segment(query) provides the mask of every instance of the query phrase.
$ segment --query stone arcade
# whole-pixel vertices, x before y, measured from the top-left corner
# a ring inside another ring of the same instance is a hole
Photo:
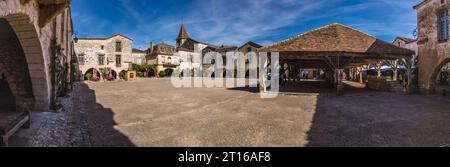
[[[75,80],[74,73],[77,67],[76,62],[73,62],[72,24],[70,8],[70,0],[0,0],[0,77],[2,93],[0,108],[0,135],[2,138],[1,142],[6,145],[9,137],[23,125],[29,126],[29,111],[46,111],[57,106],[56,97],[62,95],[70,88],[71,82]],[[5,104],[6,99],[11,99],[9,104]]]

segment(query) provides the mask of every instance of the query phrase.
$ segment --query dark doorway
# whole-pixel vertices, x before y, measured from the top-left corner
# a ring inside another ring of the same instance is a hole
[[[165,76],[167,77],[171,77],[173,73],[173,69],[166,69],[165,72]]]
[[[10,89],[5,77],[6,76],[0,76],[0,108],[1,110],[14,111],[15,109],[16,104],[15,103],[15,98],[11,90]]]
[[[150,71],[149,69],[148,76],[149,77],[156,77],[156,73],[152,68]]]

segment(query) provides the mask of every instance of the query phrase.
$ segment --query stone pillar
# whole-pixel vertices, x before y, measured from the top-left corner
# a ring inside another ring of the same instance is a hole
[[[412,69],[411,65],[408,64],[407,67],[407,75],[406,73],[407,78],[406,82],[408,83],[406,85],[407,93],[410,94],[412,93]]]
[[[448,84],[450,87],[450,70],[448,70]]]

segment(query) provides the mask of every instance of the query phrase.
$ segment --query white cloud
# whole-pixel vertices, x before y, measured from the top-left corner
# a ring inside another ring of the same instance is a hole
[[[185,23],[192,38],[202,41],[217,44],[239,45],[249,40],[257,39],[259,43],[268,44],[275,42],[280,39],[280,35],[294,36],[298,33],[316,28],[311,25],[320,26],[334,22],[340,22],[376,36],[393,36],[398,35],[411,36],[416,20],[416,13],[411,7],[422,0],[370,0],[358,1],[351,5],[345,0],[224,0],[196,0],[184,2],[183,8],[163,9],[148,9],[139,6],[152,6],[145,0],[119,0],[121,13],[137,25],[129,25],[131,21],[125,20],[125,23],[116,23],[115,29],[128,32],[121,32],[129,35],[135,39],[135,47],[146,48],[150,41],[174,44],[181,23]],[[86,23],[98,20],[88,17],[80,22]],[[300,29],[287,32],[282,30],[286,28]],[[367,16],[358,16],[368,12],[373,12]],[[110,24],[103,23],[105,27]],[[376,9],[384,11],[373,11]]]

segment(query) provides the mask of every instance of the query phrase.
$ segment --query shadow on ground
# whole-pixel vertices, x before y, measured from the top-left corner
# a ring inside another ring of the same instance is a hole
[[[435,96],[409,95],[402,95],[394,93],[371,91],[359,88],[351,87],[346,87],[348,91],[342,96],[327,96],[320,94],[317,98],[316,109],[309,132],[307,132],[308,147],[450,147],[450,124],[448,121],[450,114],[446,109],[449,101],[445,97]]]
[[[92,146],[111,147],[133,147],[135,146],[128,137],[119,131],[114,128],[117,124],[114,119],[114,112],[110,108],[106,108],[102,105],[97,102],[95,91],[91,89],[84,83],[77,84],[79,92],[77,99],[74,99],[74,105],[81,105],[80,110],[75,112],[81,112],[84,116],[87,122],[87,130],[91,135],[89,137]],[[120,97],[117,97],[117,103],[126,103],[126,101],[122,101]]]
[[[341,96],[337,96],[333,87],[325,82],[302,82],[295,86],[282,87],[280,93],[284,95],[313,96],[317,96],[316,101],[310,103],[315,105],[315,109],[309,130],[305,132],[307,143],[305,146],[310,147],[424,147],[450,147],[450,121],[450,113],[447,109],[449,103],[448,98],[438,95],[429,96],[423,95],[405,95],[387,92],[372,91],[365,89],[363,85],[356,83],[349,82],[345,83],[345,93]],[[257,89],[253,88],[237,88],[231,90],[252,92],[257,93]]]

